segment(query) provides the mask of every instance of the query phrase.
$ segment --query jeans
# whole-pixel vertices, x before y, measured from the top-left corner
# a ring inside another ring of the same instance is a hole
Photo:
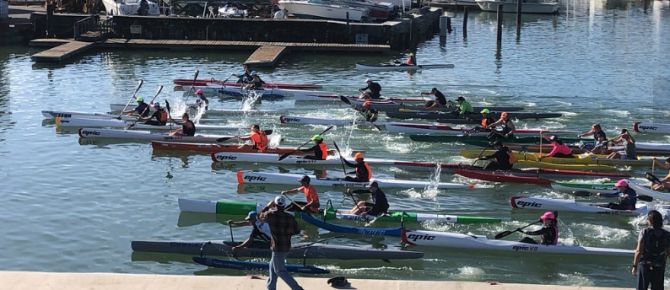
[[[651,285],[651,290],[664,290],[664,280],[665,266],[653,267],[643,262],[638,264],[638,281],[637,290],[647,290]]]
[[[272,251],[272,257],[269,264],[269,277],[267,283],[267,290],[276,290],[276,286],[278,278],[280,278],[293,290],[301,290],[302,288],[292,276],[288,272],[285,267],[285,259],[289,252],[278,252]]]

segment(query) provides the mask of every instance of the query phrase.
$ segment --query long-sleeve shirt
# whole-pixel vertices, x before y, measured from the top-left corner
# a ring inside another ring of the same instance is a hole
[[[361,90],[369,90],[371,95],[370,97],[373,99],[377,99],[381,98],[380,91],[381,93],[381,89],[382,89],[380,84],[375,82],[370,82],[365,88],[361,88]]]
[[[299,233],[300,231],[298,224],[293,216],[281,210],[270,210],[263,212],[259,215],[259,219],[267,222],[270,228],[271,236],[271,250],[277,252],[288,252],[291,248],[291,237]]]
[[[556,143],[552,143],[552,150],[544,157],[553,157],[557,155],[555,154],[561,154],[565,156],[568,156],[572,154],[572,150],[569,146],[555,142]]]
[[[625,206],[623,205],[628,206],[634,208],[637,200],[637,195],[636,191],[629,187],[627,187],[623,192],[605,193],[600,193],[600,196],[609,197],[614,197],[619,196],[623,194],[623,197],[620,202],[620,205]]]
[[[364,181],[369,181],[371,175],[369,170],[365,163],[360,163],[356,162],[352,163],[345,159],[342,159],[345,164],[350,167],[352,167],[356,169],[354,173],[355,173],[357,178]]]
[[[547,227],[546,226],[536,231],[533,231],[525,232],[525,234],[530,235],[541,235],[541,244],[546,245],[556,245],[558,241],[558,231],[557,227],[553,226]]]
[[[390,206],[388,202],[387,198],[385,194],[381,189],[377,189],[374,193],[368,189],[361,189],[363,190],[358,190],[352,191],[357,194],[361,194],[370,193],[371,195],[372,200],[374,204],[373,209],[370,211],[378,212],[383,213],[381,212],[386,212]]]

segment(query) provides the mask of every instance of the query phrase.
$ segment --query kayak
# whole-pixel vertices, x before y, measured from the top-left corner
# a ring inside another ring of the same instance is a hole
[[[461,120],[462,122],[474,122],[475,124],[479,124],[481,120],[481,115],[478,113],[467,114],[467,118],[459,118],[457,114],[450,112],[422,111],[403,110],[401,111],[386,111],[387,117],[401,119],[412,119],[416,118],[421,119],[435,119],[439,122],[448,123],[455,123],[459,121],[453,122],[449,121],[445,122],[444,120]],[[524,112],[509,112],[509,117],[513,119],[533,119],[556,118],[563,116],[559,113],[546,113]],[[495,115],[498,112],[490,112]]]
[[[238,184],[272,184],[297,185],[299,180],[304,175],[246,171],[237,171],[237,178]],[[393,179],[372,179],[379,184],[380,188],[402,188],[406,189],[411,188],[425,188],[436,185],[438,189],[465,189],[474,188],[474,185],[469,184],[449,183],[434,183],[426,181],[403,180]],[[341,178],[318,178],[314,176],[309,176],[311,179],[311,185],[318,186],[347,187],[345,188],[366,188],[369,182],[359,182],[347,181]]]
[[[296,214],[299,214],[304,221],[322,229],[327,230],[331,232],[353,234],[359,234],[369,236],[394,236],[399,237],[403,228],[400,227],[383,228],[379,227],[359,227],[355,226],[334,224],[326,222],[323,220],[315,217],[308,213],[304,212],[300,212]]]
[[[307,124],[311,125],[344,126],[350,126],[355,123],[357,125],[362,125],[369,124],[371,123],[366,121],[362,118],[360,118],[355,121],[352,119],[339,119],[319,118],[309,117],[287,116],[283,116],[283,115],[279,117],[281,124]]]
[[[563,182],[555,182],[551,184],[552,189],[562,192],[577,193],[579,192],[588,193],[591,195],[595,195],[599,193],[615,193],[619,191],[614,185],[614,183],[585,183]]]
[[[607,171],[614,172],[620,170],[616,167],[607,165],[593,164],[560,164],[544,162],[528,160],[518,160],[514,163],[515,166],[535,168],[556,169],[575,170],[579,170],[583,171],[586,170],[603,171]]]
[[[670,134],[670,124],[658,123],[657,123],[650,121],[647,121],[643,122],[635,122],[633,125],[633,129],[635,132],[644,133],[655,133]]]
[[[54,119],[60,118],[61,120],[71,118],[76,118],[99,119],[115,119],[119,117],[119,115],[115,115],[104,113],[87,113],[83,112],[63,111],[54,111],[45,110],[41,111],[44,118]],[[120,115],[121,119],[131,121],[137,120],[137,116]]]
[[[329,92],[309,90],[283,89],[277,88],[245,89],[241,87],[233,86],[229,86],[223,87],[223,86],[214,89],[213,93],[238,98],[244,98],[250,96],[255,96],[260,97],[261,100],[273,100],[292,99],[298,101],[332,101],[339,100],[339,95],[333,92]],[[209,89],[206,86],[205,89]]]
[[[584,156],[574,155],[573,153],[573,157],[547,157],[539,158],[540,154],[538,153],[513,151],[514,157],[518,160],[540,161],[548,163],[561,164],[572,164],[595,165],[626,166],[637,166],[650,167],[653,160],[651,159],[640,159],[636,160],[620,159],[607,159],[605,155],[600,155],[592,154]],[[493,154],[495,150],[487,150],[483,151],[478,149],[465,149],[461,151],[461,156],[468,158],[476,158],[479,156],[487,156]]]
[[[270,265],[266,262],[257,262],[234,260],[226,260],[202,257],[193,257],[193,262],[210,267],[234,269],[239,270],[267,270]],[[286,264],[285,267],[288,272],[292,272],[308,274],[326,274],[331,272],[326,269],[320,268],[311,265],[295,264]]]
[[[298,259],[307,258],[341,259],[345,260],[356,259],[417,259],[425,256],[422,252],[399,250],[401,249],[377,249],[370,246],[352,246],[305,242],[293,243],[287,258],[294,258]],[[208,255],[229,256],[233,255],[232,247],[241,244],[240,242],[235,242],[220,240],[209,240],[205,241],[132,241],[131,246],[133,251],[177,254],[194,255]],[[237,249],[234,254],[240,257],[263,258],[267,258],[271,257],[271,251],[268,244],[265,245],[261,244],[253,243],[250,247]]]
[[[454,173],[468,178],[470,178],[495,182],[508,182],[512,183],[533,184],[546,186],[550,185],[552,181],[548,179],[536,176],[530,176],[518,175],[511,171],[495,170],[497,171],[470,169],[459,169]]]
[[[628,180],[628,183],[630,187],[634,190],[635,190],[638,195],[644,195],[653,197],[653,198],[665,201],[670,201],[670,192],[663,192],[654,190],[647,186],[641,184],[635,181]]]
[[[388,132],[397,133],[435,135],[445,135],[468,136],[478,136],[487,137],[490,133],[490,131],[478,131],[477,128],[459,127],[454,127],[447,125],[436,123],[428,124],[430,123],[414,123],[392,122],[388,122],[383,125]],[[558,130],[530,129],[519,129],[514,131],[514,134],[519,135],[535,135],[535,139],[539,138],[539,134],[559,134],[570,133],[570,131]]]
[[[180,198],[178,201],[180,211],[217,214],[238,215],[247,215],[249,211],[255,211],[260,212],[265,205],[258,203],[242,201],[222,200],[213,201],[185,199]],[[402,211],[389,211],[388,215],[381,216],[375,221],[386,222],[419,222],[432,221],[448,223],[468,224],[489,223],[498,223],[502,221],[498,218],[463,215],[451,215],[427,213]],[[373,216],[363,216],[350,214],[348,209],[335,209],[331,206],[325,210],[325,219],[336,219],[360,221],[369,221],[376,218]]]
[[[437,112],[451,112],[456,110],[456,107],[442,107],[435,109],[426,109],[422,108],[429,101],[433,101],[433,98],[419,97],[407,98],[402,101],[396,101],[389,99],[362,99],[357,97],[353,98],[350,97],[346,100],[341,100],[355,108],[361,108],[366,102],[370,102],[371,108],[381,111],[407,111],[405,110],[414,111]],[[521,111],[525,108],[516,106],[477,106],[472,108],[476,113],[486,108],[492,111]]]
[[[488,132],[485,132],[485,134],[479,135],[468,134],[468,135],[461,134],[455,135],[424,135],[426,134],[418,135],[410,135],[410,139],[414,141],[429,142],[438,142],[451,143],[458,142],[465,143],[465,141],[473,140],[479,142],[485,142],[489,145],[491,141],[488,137]],[[514,143],[530,143],[534,144],[540,142],[540,137],[539,132],[527,131],[520,131],[524,134],[534,134],[537,136],[516,136],[497,139],[505,143],[509,142]],[[572,137],[570,138],[560,138],[568,143],[575,142],[581,142],[579,138]]]
[[[370,64],[362,64],[356,63],[356,70],[377,71],[397,71],[412,70],[412,71],[428,69],[453,68],[454,68],[454,64],[439,64],[417,65],[395,64],[374,65]]]
[[[161,141],[152,141],[152,146],[153,150],[191,151],[205,153],[230,152],[240,152],[255,153],[260,152],[252,146],[254,145],[222,144],[192,143]],[[309,152],[296,151],[298,147],[277,147],[275,148],[268,148],[264,153],[268,153],[281,154],[290,153],[293,155],[297,155],[314,154]],[[329,150],[329,155],[333,155],[337,153],[336,150]],[[360,150],[353,150],[353,152],[365,152]]]
[[[489,239],[485,236],[468,234],[419,230],[408,230],[403,232],[401,237],[404,243],[419,246],[427,246],[444,247],[458,249],[468,249],[482,251],[498,251],[514,253],[525,253],[534,255],[543,254],[577,255],[592,256],[610,256],[633,257],[634,250],[580,246],[559,244],[555,245],[530,244],[514,241]]]
[[[173,80],[173,84],[181,86],[242,86],[244,84],[233,81],[220,80],[212,78],[213,79],[198,79],[194,81],[193,79],[177,79]],[[317,89],[322,87],[321,85],[309,83],[294,83],[272,82],[265,82],[264,86],[270,88],[298,89]]]
[[[550,210],[564,211],[582,213],[608,214],[627,215],[638,215],[645,214],[650,210],[654,208],[644,204],[636,204],[636,210],[624,210],[612,209],[605,207],[603,207],[609,203],[600,203],[578,202],[574,200],[556,199],[536,197],[512,196],[510,200],[512,208],[519,209]],[[664,208],[668,208],[670,206],[664,206]]]
[[[80,128],[78,131],[80,138],[99,139],[105,138],[116,139],[126,139],[144,141],[175,141],[184,142],[203,143],[222,142],[236,137],[227,135],[206,135],[184,136],[173,136],[163,133],[153,133],[149,131],[133,130],[108,129],[92,128]]]
[[[124,129],[141,130],[164,131],[174,130],[182,126],[173,123],[169,123],[165,125],[149,125],[142,122],[118,120],[119,119],[106,119],[70,118],[62,119],[58,116],[56,119],[56,125],[60,127],[79,128],[109,128]],[[197,130],[202,131],[207,131],[240,130],[240,128],[236,127],[202,124],[196,124]]]
[[[284,159],[279,160],[280,155],[271,153],[254,153],[232,152],[218,152],[211,154],[211,157],[214,162],[248,162],[274,164],[287,164],[307,166],[328,166],[332,167],[336,166],[339,168],[342,164],[342,162],[339,155],[335,156],[329,156],[324,160],[317,160],[305,158],[305,156],[289,156]],[[382,166],[392,166],[397,161],[393,160],[372,158],[365,158],[366,162],[371,165]],[[356,162],[352,159],[348,159],[349,162]]]

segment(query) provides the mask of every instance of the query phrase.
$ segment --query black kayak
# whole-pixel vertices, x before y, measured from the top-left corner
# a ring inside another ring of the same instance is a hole
[[[202,257],[193,257],[193,261],[199,264],[211,267],[244,270],[269,270],[269,263],[263,262],[257,262],[233,260],[226,260]],[[309,265],[297,264],[285,264],[287,271],[292,272],[312,274],[325,274],[330,273],[329,270]]]
[[[472,113],[466,114],[465,118],[459,116],[455,113],[449,112],[412,111],[411,111],[387,111],[386,113],[389,118],[406,119],[425,119],[436,120],[439,122],[459,124],[478,124],[481,120],[481,114],[477,113]],[[556,118],[561,117],[562,113],[546,113],[524,112],[508,112],[509,117],[513,119],[533,119]],[[500,112],[491,112],[490,115],[497,119]]]

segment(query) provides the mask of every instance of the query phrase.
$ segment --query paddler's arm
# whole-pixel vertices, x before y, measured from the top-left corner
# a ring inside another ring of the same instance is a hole
[[[315,145],[311,147],[306,149],[299,149],[299,151],[304,152],[314,152],[316,150],[317,146],[318,145]]]
[[[637,275],[637,268],[640,261],[640,257],[642,250],[641,244],[642,244],[640,240],[639,241],[638,239],[636,248],[635,250],[633,262],[631,266],[631,274],[635,276]],[[667,248],[666,250],[666,255],[670,252]]]
[[[597,193],[597,196],[604,197],[617,197],[622,195],[622,192],[618,191],[617,192],[611,193],[605,193],[601,192]],[[626,196],[625,194],[624,196]]]
[[[549,228],[542,227],[541,229],[534,231],[527,231],[525,232],[521,230],[520,232],[521,232],[527,235],[540,235],[545,234],[545,233],[548,229]]]
[[[354,168],[356,167],[356,163],[352,163],[345,159],[344,157],[340,156],[341,160],[348,166],[350,167],[354,167]]]
[[[245,248],[252,244],[254,239],[256,236],[261,234],[259,230],[255,227],[254,228],[247,239],[245,241],[238,245],[232,248],[233,252],[234,251],[240,248]]]
[[[284,195],[290,193],[294,193],[299,191],[300,189],[301,191],[301,187],[297,187],[299,188],[289,189],[291,190],[282,191],[281,194]]]

